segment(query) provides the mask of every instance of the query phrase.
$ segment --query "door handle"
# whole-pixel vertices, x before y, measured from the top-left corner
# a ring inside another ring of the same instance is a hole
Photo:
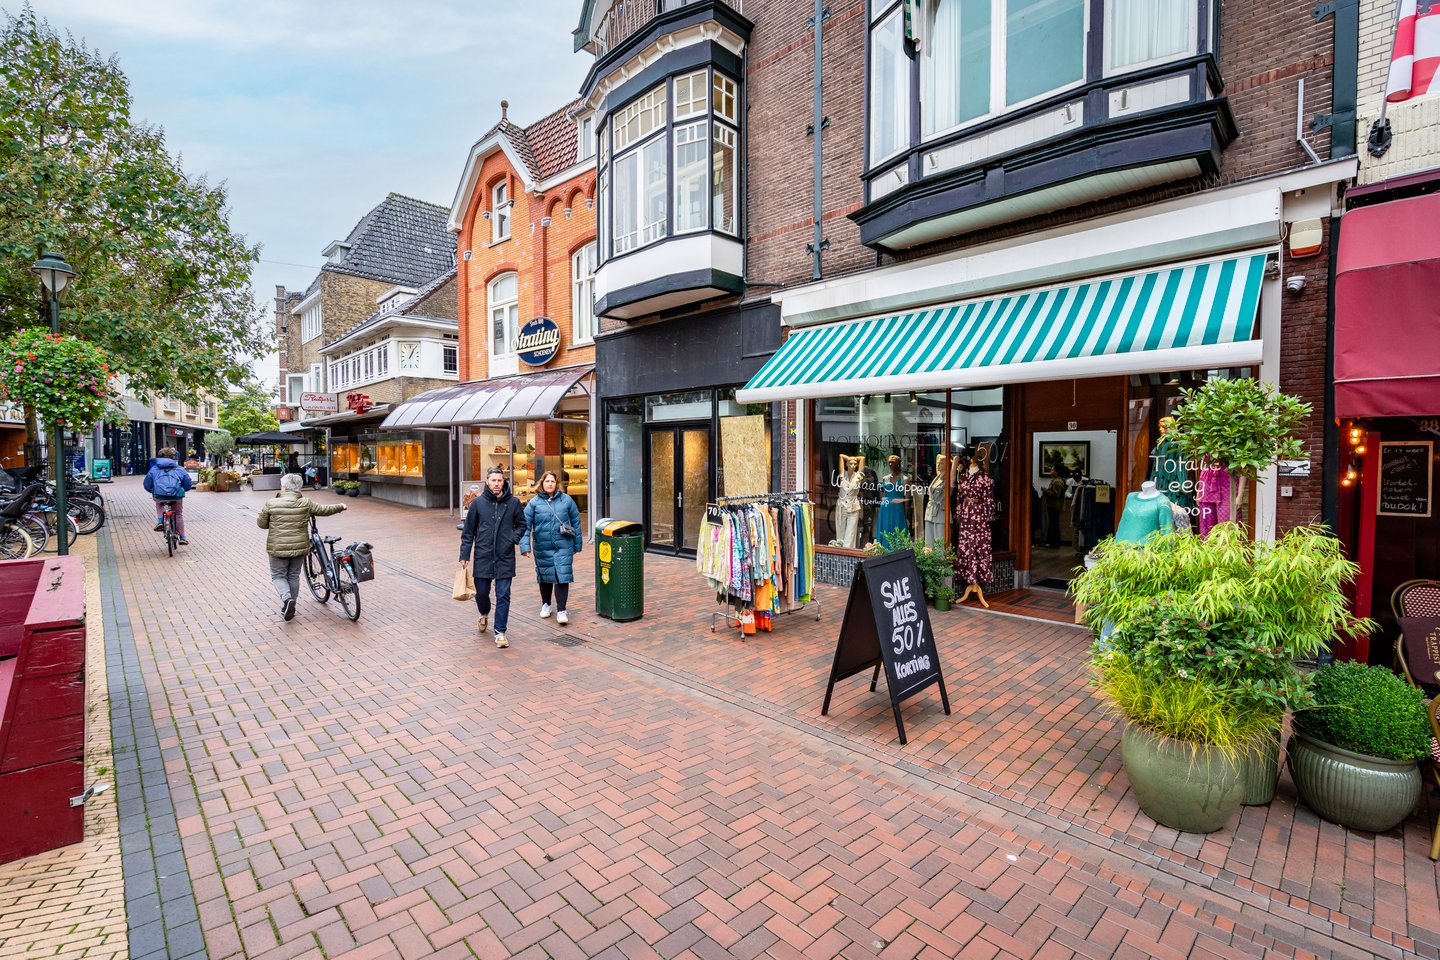
[[[683,501],[683,492],[677,494],[677,506],[683,509],[684,504]]]

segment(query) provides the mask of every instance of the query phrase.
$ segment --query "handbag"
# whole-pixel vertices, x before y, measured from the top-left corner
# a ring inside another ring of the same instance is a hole
[[[468,568],[456,568],[452,593],[452,599],[459,601],[465,601],[473,599],[476,593],[473,577]]]
[[[576,530],[566,521],[561,521],[555,511],[553,504],[553,500],[547,499],[546,501],[553,518],[555,518],[557,522],[560,535],[564,537],[573,538],[576,536]]]

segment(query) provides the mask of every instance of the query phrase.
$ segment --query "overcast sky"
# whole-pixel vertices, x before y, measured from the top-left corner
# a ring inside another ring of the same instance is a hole
[[[106,55],[115,54],[129,79],[137,117],[164,127],[170,152],[182,154],[185,171],[228,183],[232,226],[263,248],[255,280],[256,294],[268,309],[276,284],[303,289],[322,264],[321,250],[392,191],[449,206],[470,145],[499,118],[499,101],[509,99],[511,119],[525,125],[572,100],[592,58],[572,51],[582,0],[74,0],[32,0],[32,7],[59,31],[70,31]],[[257,362],[256,371],[273,384],[278,366],[273,355]],[[23,0],[0,0],[0,8],[16,13]]]

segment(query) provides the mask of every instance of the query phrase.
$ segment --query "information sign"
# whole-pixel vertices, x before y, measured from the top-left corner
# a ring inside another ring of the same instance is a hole
[[[1377,497],[1377,516],[1431,517],[1433,441],[1395,441],[1379,443],[1379,479]]]

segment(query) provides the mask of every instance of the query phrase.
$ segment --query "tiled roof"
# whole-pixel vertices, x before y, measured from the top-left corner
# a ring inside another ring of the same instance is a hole
[[[457,275],[457,267],[451,266],[448,270],[434,278],[405,300],[404,304],[396,310],[382,314],[379,309],[351,328],[328,342],[326,346],[361,332],[367,328],[379,326],[385,319],[403,316],[415,316],[435,320],[453,320],[453,318],[437,317],[425,313],[420,309],[426,300]]]
[[[420,287],[454,266],[455,239],[446,228],[448,208],[392,193],[356,224],[344,242],[350,246],[339,263],[325,265],[323,269],[403,285]]]
[[[504,118],[481,137],[482,141],[496,133],[505,136],[521,159],[531,180],[544,180],[574,164],[578,157],[578,136],[573,114],[581,102],[577,99],[526,127],[521,127]]]

